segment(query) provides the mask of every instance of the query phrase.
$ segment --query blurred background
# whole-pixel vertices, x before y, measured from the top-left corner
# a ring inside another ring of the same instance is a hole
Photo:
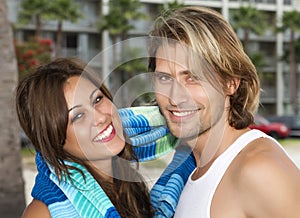
[[[250,128],[257,128],[279,139],[282,143],[292,147],[293,155],[296,151],[300,136],[299,99],[300,33],[300,0],[183,0],[42,0],[0,0],[0,22],[1,72],[0,99],[1,109],[0,138],[0,217],[19,217],[27,202],[24,195],[28,195],[27,187],[29,183],[24,177],[25,170],[33,183],[35,174],[34,159],[34,151],[30,142],[20,129],[15,115],[12,97],[14,93],[14,88],[18,80],[38,66],[48,62],[57,57],[78,57],[85,61],[98,72],[114,95],[116,95],[121,86],[134,78],[134,82],[122,88],[121,100],[117,102],[119,107],[134,106],[151,103],[154,94],[146,91],[150,85],[148,78],[141,75],[147,71],[147,59],[144,55],[146,47],[145,37],[150,30],[156,17],[166,9],[181,7],[185,5],[198,5],[210,7],[222,13],[234,28],[243,45],[245,50],[257,68],[263,89],[255,124]],[[109,48],[110,52],[102,52]]]

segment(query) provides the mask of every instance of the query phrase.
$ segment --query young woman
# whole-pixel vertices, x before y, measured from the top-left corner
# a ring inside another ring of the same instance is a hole
[[[110,93],[97,77],[78,60],[62,58],[40,67],[35,72],[28,75],[18,84],[16,94],[16,108],[21,126],[35,147],[37,153],[36,164],[39,172],[32,193],[34,198],[24,212],[23,217],[111,217],[153,217],[153,212],[147,187],[138,173],[131,165],[135,158],[131,146],[125,142],[121,121],[116,108],[112,101]]]

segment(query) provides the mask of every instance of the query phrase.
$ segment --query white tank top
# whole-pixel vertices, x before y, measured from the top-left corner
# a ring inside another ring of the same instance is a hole
[[[258,130],[250,130],[242,135],[226,150],[216,159],[206,173],[197,180],[192,180],[191,176],[196,169],[191,173],[185,186],[181,194],[175,213],[174,218],[210,218],[210,209],[212,200],[215,192],[221,180],[227,169],[233,160],[244,147],[254,140],[261,137],[265,137],[269,138],[273,140],[281,147],[283,151],[287,154],[278,142],[264,133]]]

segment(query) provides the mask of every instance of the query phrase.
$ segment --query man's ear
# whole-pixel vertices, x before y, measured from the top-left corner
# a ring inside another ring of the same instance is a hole
[[[239,78],[235,78],[233,79],[227,83],[227,95],[229,95],[229,96],[234,94],[238,88],[240,84],[240,80]]]

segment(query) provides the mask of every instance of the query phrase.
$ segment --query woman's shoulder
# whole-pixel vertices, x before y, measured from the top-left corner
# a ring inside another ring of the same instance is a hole
[[[34,199],[26,208],[23,213],[22,218],[36,218],[40,217],[47,218],[51,218],[51,216],[47,206],[43,202]]]

